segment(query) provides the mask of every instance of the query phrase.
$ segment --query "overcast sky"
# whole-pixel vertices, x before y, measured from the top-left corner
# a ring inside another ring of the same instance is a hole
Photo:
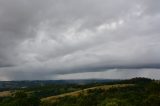
[[[72,79],[95,78],[121,78],[146,77],[160,79],[160,0],[0,0],[0,80],[25,80],[46,79]]]

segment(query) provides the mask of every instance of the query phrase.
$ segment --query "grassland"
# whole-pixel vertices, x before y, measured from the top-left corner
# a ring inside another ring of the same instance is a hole
[[[12,95],[13,94],[9,91],[3,91],[1,92],[0,93],[0,97],[7,97]]]
[[[99,86],[88,88],[81,90],[76,91],[68,93],[60,94],[61,95],[52,96],[44,98],[41,99],[42,102],[48,101],[53,102],[57,101],[58,99],[66,96],[78,96],[82,93],[87,95],[87,91],[97,89],[103,89],[107,90],[111,88],[115,88],[118,87],[119,88],[120,87],[133,86],[133,84],[117,84],[113,85],[107,85]]]

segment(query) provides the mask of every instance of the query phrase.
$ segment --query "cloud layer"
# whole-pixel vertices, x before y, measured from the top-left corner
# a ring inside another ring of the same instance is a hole
[[[89,76],[92,76],[93,72],[99,72],[109,70],[116,69],[118,73],[123,72],[120,70],[128,70],[128,73],[122,73],[126,76],[131,76],[134,72],[137,77],[140,72],[142,77],[150,68],[150,74],[154,70],[160,70],[160,29],[159,31],[160,23],[159,24],[160,16],[160,1],[142,0],[75,0],[46,0],[48,1],[40,0],[35,0],[31,1],[25,0],[14,0],[12,1],[0,0],[0,80],[10,80],[33,79],[53,79],[63,77],[59,74],[69,74],[80,73],[91,72]],[[160,77],[160,71],[154,71],[157,73],[150,76],[149,73],[147,77]],[[115,77],[116,72],[113,72],[111,76]],[[107,73],[106,78],[110,78]],[[148,70],[143,72],[142,69]],[[97,75],[98,78],[103,76]],[[120,75],[116,77],[120,79]],[[122,79],[124,75],[121,75]],[[138,72],[134,70],[139,70]]]

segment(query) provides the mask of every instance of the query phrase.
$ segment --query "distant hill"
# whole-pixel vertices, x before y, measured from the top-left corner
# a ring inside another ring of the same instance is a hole
[[[109,79],[83,79],[85,80],[81,79],[83,80],[38,80],[28,81],[30,80],[26,81],[28,80],[24,81],[0,81],[0,91],[13,89],[20,88],[24,88],[38,86],[43,86],[51,84],[74,84],[83,85],[93,83],[99,83],[114,82],[119,80]]]

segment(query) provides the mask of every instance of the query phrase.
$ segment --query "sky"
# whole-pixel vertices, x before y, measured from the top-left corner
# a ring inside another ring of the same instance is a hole
[[[95,78],[118,79],[122,79],[136,77],[146,77],[156,79],[160,79],[160,5],[160,0],[0,0],[0,80],[37,80],[60,79],[82,79]]]

